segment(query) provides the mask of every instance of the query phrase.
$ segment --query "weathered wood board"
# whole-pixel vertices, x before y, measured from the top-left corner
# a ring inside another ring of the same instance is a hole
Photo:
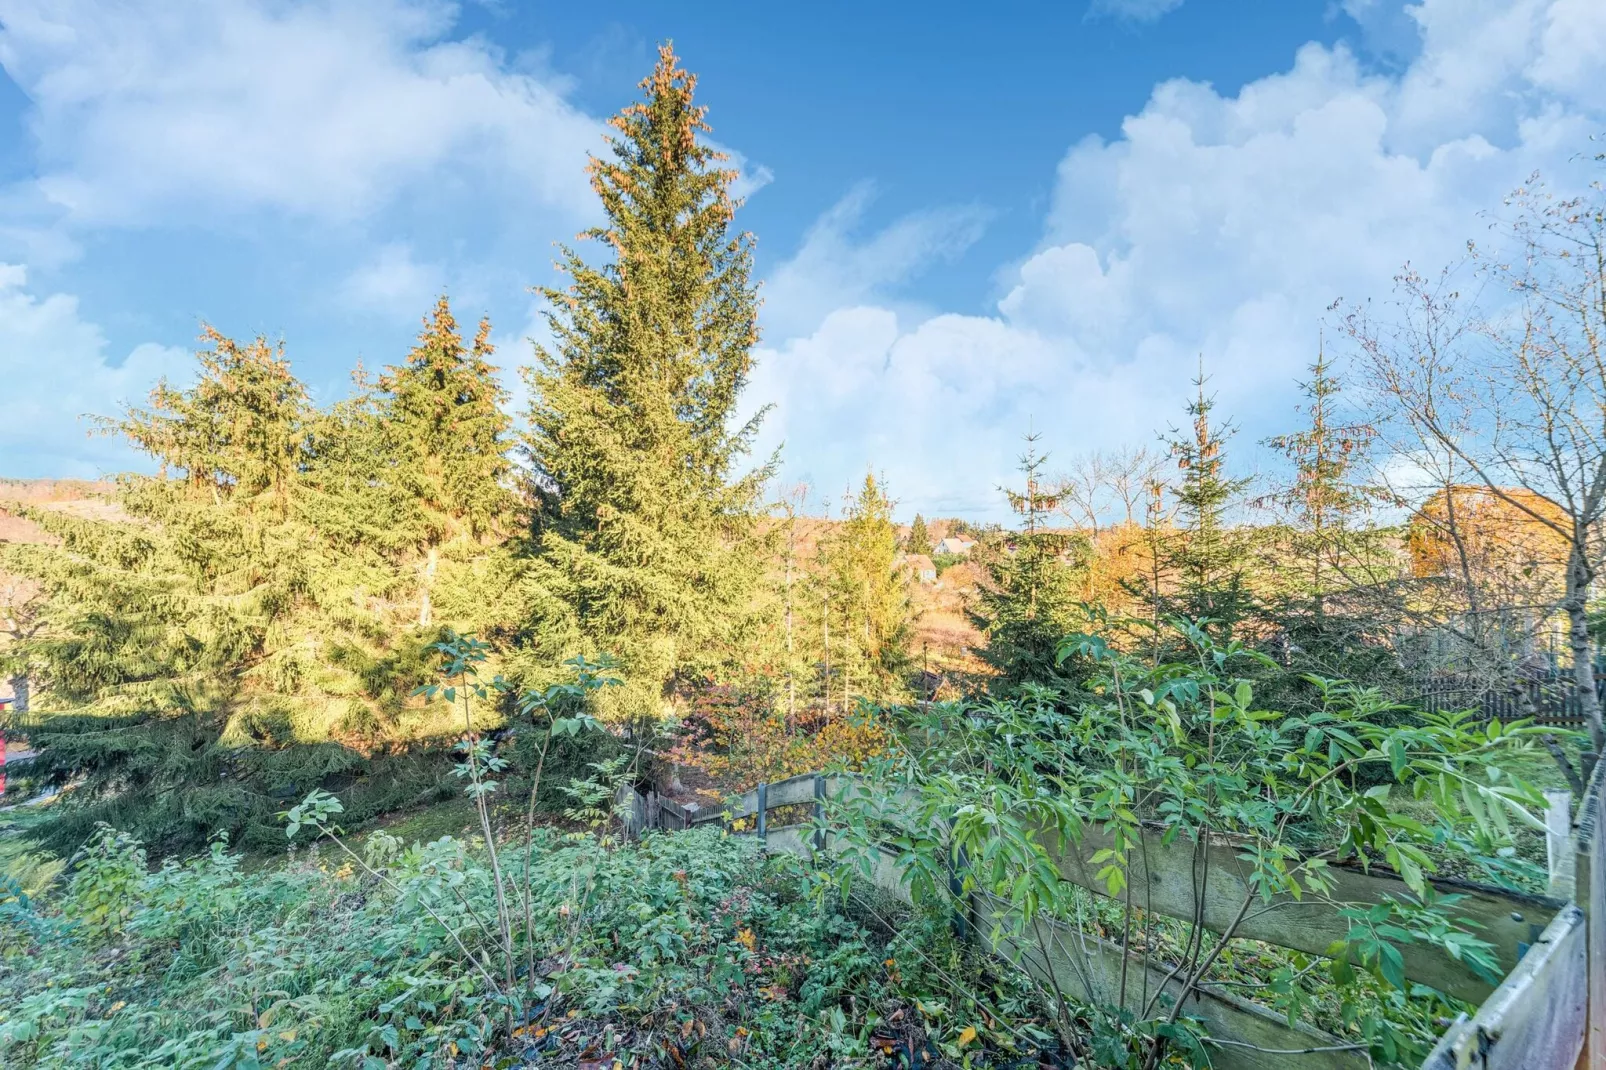
[[[1076,932],[1042,919],[1029,939],[1013,935],[1011,907],[996,900],[973,897],[972,912],[976,934],[989,950],[1064,993],[1085,1002],[1114,1005],[1119,1001],[1122,960],[1127,959],[1127,1008],[1141,1014],[1149,995],[1163,990],[1168,994],[1155,1002],[1162,1012],[1174,1004],[1182,988],[1180,981],[1166,979],[1166,970],[1093,935]],[[1181,1013],[1200,1020],[1217,1042],[1212,1052],[1212,1065],[1223,1070],[1362,1070],[1369,1065],[1364,1055],[1353,1050],[1309,1050],[1342,1046],[1334,1037],[1301,1024],[1290,1028],[1286,1020],[1267,1009],[1228,995],[1204,991],[1194,993]],[[869,882],[884,893],[908,903],[908,890],[893,856],[883,851],[872,857]],[[767,831],[766,848],[772,852],[812,858],[809,827],[794,825]]]
[[[1423,1065],[1423,1070],[1572,1070],[1582,1048],[1585,1023],[1588,1012],[1587,965],[1587,930],[1583,911],[1571,904],[1557,915],[1518,965],[1470,1019],[1448,1032]]]
[[[1189,921],[1195,916],[1195,889],[1203,882],[1203,925],[1219,934],[1230,924],[1248,892],[1247,867],[1233,843],[1216,841],[1197,853],[1193,842],[1180,838],[1167,845],[1157,832],[1145,835],[1143,849],[1133,854],[1128,878],[1138,905],[1146,910]],[[1330,866],[1334,890],[1327,899],[1279,897],[1268,906],[1257,903],[1237,929],[1240,936],[1313,954],[1323,954],[1349,930],[1349,922],[1339,915],[1332,902],[1369,906],[1390,897],[1408,901],[1412,896],[1404,882],[1392,876],[1348,866]],[[1462,896],[1452,912],[1491,945],[1502,972],[1507,974],[1564,904],[1563,900],[1452,880],[1432,880],[1436,892]],[[1485,999],[1496,988],[1440,949],[1405,944],[1401,949],[1407,977],[1473,1003]],[[1108,835],[1089,829],[1079,845],[1059,844],[1046,834],[1042,840],[1063,878],[1102,895],[1106,889],[1086,860],[1109,845]],[[768,785],[769,807],[813,800],[813,774]],[[856,777],[826,777],[828,798],[837,799],[860,790]],[[739,801],[736,816],[750,815],[756,806],[756,792],[747,792]],[[883,799],[888,807],[897,799]]]
[[[1567,1070],[1606,1070],[1606,763],[1600,764],[1586,794],[1576,833],[1576,901],[1587,909],[1554,898],[1447,880],[1431,881],[1437,892],[1462,896],[1454,911],[1492,944],[1506,977],[1497,988],[1479,979],[1449,956],[1432,948],[1401,947],[1407,976],[1482,1006],[1474,1017],[1451,1026],[1424,1070]],[[1166,845],[1157,831],[1144,836],[1143,849],[1134,853],[1128,874],[1137,906],[1191,921],[1202,881],[1202,924],[1221,933],[1236,915],[1248,891],[1248,866],[1230,841],[1198,846],[1182,837]],[[1116,1001],[1122,962],[1126,961],[1129,1009],[1141,1011],[1148,993],[1164,982],[1164,971],[1090,935],[1050,925],[1046,948],[1014,936],[997,911],[973,896],[971,918],[989,947],[1072,995],[1109,1005]],[[1219,1039],[1240,1044],[1219,1045],[1212,1063],[1225,1068],[1365,1066],[1365,1056],[1355,1051],[1307,1049],[1335,1047],[1334,1039],[1304,1026],[1293,1027],[1264,1008],[1214,991],[1193,994],[1184,1013],[1202,1020]],[[1324,898],[1255,904],[1235,932],[1244,937],[1320,955],[1349,928],[1333,903],[1364,905],[1411,895],[1403,882],[1385,873],[1331,866],[1332,893]],[[1100,894],[1105,891],[1086,859],[1109,844],[1107,837],[1093,830],[1073,847],[1043,840],[1063,879]],[[766,786],[765,809],[815,802],[819,777],[811,774]],[[808,826],[768,830],[766,848],[810,858],[814,850]],[[877,851],[869,882],[907,901],[907,891],[892,855]],[[725,811],[691,816],[692,823],[752,815],[760,803],[757,791],[747,793]],[[857,777],[824,777],[826,793],[836,799],[864,794]],[[888,811],[897,811],[901,799],[897,795],[877,799]]]
[[[1132,853],[1128,877],[1137,907],[1190,921],[1195,911],[1195,889],[1203,881],[1203,925],[1219,934],[1232,922],[1250,889],[1247,863],[1238,858],[1239,847],[1216,841],[1205,848],[1179,837],[1167,845],[1157,833],[1145,833],[1142,849]],[[1243,937],[1314,954],[1325,954],[1332,943],[1343,938],[1350,925],[1332,903],[1371,905],[1389,896],[1405,901],[1414,898],[1402,880],[1345,866],[1329,866],[1328,871],[1334,886],[1328,899],[1277,897],[1269,906],[1256,902],[1236,932]],[[1517,966],[1522,947],[1532,943],[1564,903],[1558,900],[1456,881],[1432,880],[1437,892],[1464,896],[1452,909],[1454,916],[1469,920],[1478,936],[1491,942],[1503,973]],[[1407,944],[1401,947],[1407,977],[1476,1004],[1495,989],[1440,949]],[[1107,891],[1085,859],[1111,844],[1107,834],[1089,829],[1078,848],[1051,851],[1063,878],[1102,895]]]
[[[1578,1064],[1581,1070],[1606,1070],[1606,759],[1597,763],[1580,807],[1574,833],[1575,850],[1575,901],[1585,909],[1587,917],[1587,981],[1589,1009],[1584,1049]]]
[[[1152,993],[1163,993],[1151,1013],[1163,1013],[1181,998],[1182,981],[1166,979],[1168,971],[1097,937],[1044,921],[1034,926],[1029,937],[1011,936],[1012,914],[1008,907],[989,900],[977,905],[977,934],[993,952],[1017,963],[1040,980],[1085,1002],[1110,1006],[1123,1005],[1137,1015],[1142,1015]],[[1210,1055],[1213,1066],[1249,1070],[1362,1070],[1370,1065],[1363,1052],[1352,1050],[1307,1050],[1342,1047],[1337,1038],[1300,1023],[1293,1026],[1272,1011],[1227,994],[1195,991],[1189,996],[1181,1014],[1202,1021],[1206,1033],[1217,1040]],[[1121,999],[1122,958],[1127,958],[1126,999]]]

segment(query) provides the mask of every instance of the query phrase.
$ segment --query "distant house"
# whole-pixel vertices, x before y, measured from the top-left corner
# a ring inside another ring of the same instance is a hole
[[[956,536],[948,536],[940,540],[933,549],[933,556],[947,555],[952,556],[968,556],[975,543]]]
[[[923,584],[934,584],[937,578],[937,573],[935,565],[929,556],[920,554],[906,556],[903,564],[908,568],[916,580]]]

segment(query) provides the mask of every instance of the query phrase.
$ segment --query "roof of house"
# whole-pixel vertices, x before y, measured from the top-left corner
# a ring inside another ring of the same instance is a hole
[[[923,554],[907,555],[902,562],[917,574],[928,571],[935,571],[935,565],[929,556]]]

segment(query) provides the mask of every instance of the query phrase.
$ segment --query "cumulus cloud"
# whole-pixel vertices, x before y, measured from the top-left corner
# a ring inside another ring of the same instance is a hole
[[[92,478],[129,467],[136,459],[115,439],[91,435],[87,415],[115,415],[125,403],[142,401],[154,383],[164,376],[179,381],[188,374],[192,358],[181,349],[148,344],[137,346],[116,364],[108,357],[106,341],[99,327],[81,317],[76,297],[59,293],[40,297],[29,291],[24,267],[0,263],[0,378],[5,384],[5,417],[0,422],[0,475],[13,478],[50,477]]]
[[[29,99],[23,117],[31,148],[31,174],[0,187],[0,255],[56,274],[109,229],[138,228],[150,235],[147,253],[160,267],[162,238],[174,228],[231,233],[258,243],[268,260],[263,273],[295,272],[286,289],[311,293],[305,305],[326,316],[368,315],[372,324],[413,324],[448,287],[462,319],[521,305],[545,257],[529,258],[531,246],[598,221],[601,211],[585,174],[586,153],[603,151],[604,123],[567,100],[571,85],[536,56],[507,54],[488,40],[459,31],[457,5],[439,0],[183,0],[0,0],[0,65]],[[74,442],[77,412],[106,407],[81,402],[75,390],[25,390],[32,428],[59,421]],[[121,364],[104,363],[111,389],[141,396],[151,383],[156,351],[142,349]],[[29,458],[30,469],[47,472],[100,464],[108,455],[103,444]],[[768,170],[731,151],[743,196],[771,181]],[[32,298],[14,284],[5,299],[60,310],[71,297]],[[96,331],[96,343],[65,347],[81,363],[107,347]],[[503,356],[512,364],[525,357],[518,340]],[[7,366],[24,358],[0,352]]]
[[[576,214],[593,210],[581,165],[586,151],[596,148],[602,126],[563,100],[561,86],[512,70],[499,50],[481,39],[451,40],[456,7],[433,0],[335,0],[329,3],[211,3],[206,0],[109,5],[80,0],[0,0],[0,63],[34,103],[30,123],[42,165],[36,186],[76,223],[144,223],[175,210],[269,208],[323,220],[348,220],[372,211],[400,189],[437,175],[445,165],[490,174],[534,200]]]
[[[907,214],[874,234],[861,239],[857,233],[874,195],[874,185],[865,182],[852,190],[809,228],[798,254],[778,267],[765,282],[764,329],[786,338],[810,331],[834,308],[884,297],[888,291],[938,260],[956,257],[980,237],[987,216],[980,208],[970,207],[939,209]]]
[[[1201,356],[1222,404],[1245,428],[1238,448],[1285,426],[1300,372],[1313,356],[1323,315],[1335,299],[1384,296],[1404,261],[1432,268],[1455,260],[1486,224],[1479,216],[1536,167],[1572,183],[1585,177],[1576,156],[1606,121],[1606,47],[1583,47],[1602,7],[1563,0],[1430,0],[1410,10],[1422,33],[1417,59],[1395,76],[1369,70],[1344,46],[1305,45],[1287,70],[1246,85],[1234,96],[1186,79],[1162,83],[1112,142],[1091,138],[1072,147],[1062,161],[1042,243],[1011,274],[993,315],[914,318],[857,295],[802,338],[769,337],[758,386],[778,407],[773,433],[822,486],[835,487],[873,462],[910,511],[957,507],[998,515],[1021,433],[1034,426],[1058,452],[1144,439],[1179,419]],[[802,255],[792,268],[830,286],[829,263],[808,268]]]

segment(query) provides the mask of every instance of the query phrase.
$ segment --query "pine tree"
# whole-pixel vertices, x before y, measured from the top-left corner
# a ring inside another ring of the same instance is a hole
[[[1377,556],[1360,545],[1369,533],[1360,529],[1371,496],[1355,482],[1354,476],[1364,465],[1377,429],[1364,422],[1341,423],[1335,406],[1343,385],[1332,373],[1322,351],[1310,368],[1312,378],[1301,386],[1308,400],[1303,409],[1309,421],[1306,429],[1268,439],[1266,444],[1283,454],[1293,466],[1293,481],[1274,496],[1272,501],[1290,514],[1289,537],[1284,557],[1287,565],[1302,573],[1296,583],[1297,592],[1308,600],[1318,621],[1324,614],[1328,593],[1350,584],[1341,572],[1348,558],[1358,551],[1365,562]]]
[[[905,697],[904,676],[909,666],[909,605],[905,585],[896,568],[897,540],[892,518],[893,504],[873,474],[867,474],[857,494],[850,497],[841,523],[822,549],[820,565],[821,584],[830,644],[829,660],[836,683],[832,687],[840,709],[847,709],[853,696],[877,702],[897,701]]]
[[[207,325],[202,337],[211,347],[196,354],[201,367],[196,387],[186,391],[176,390],[163,380],[152,392],[150,409],[131,408],[121,420],[102,420],[103,430],[121,435],[160,463],[163,474],[177,470],[193,487],[204,489],[215,502],[223,496],[253,497],[270,492],[281,508],[302,454],[307,395],[303,385],[291,374],[281,345],[271,346],[264,337],[244,347]]]
[[[8,653],[37,682],[35,741],[54,775],[81,779],[51,826],[53,843],[74,844],[100,819],[134,831],[156,846],[180,848],[222,829],[249,843],[281,838],[273,815],[284,797],[339,773],[354,778],[345,795],[347,813],[361,816],[417,797],[437,785],[457,723],[443,709],[408,697],[430,672],[427,645],[434,633],[415,631],[409,610],[420,589],[417,560],[445,503],[420,497],[430,485],[417,474],[451,470],[426,448],[410,449],[407,420],[389,420],[387,397],[362,388],[356,397],[321,411],[312,406],[279,347],[260,338],[242,346],[208,327],[194,387],[157,386],[148,405],[103,422],[154,459],[163,474],[122,480],[110,519],[37,509],[30,515],[59,541],[2,548],[6,570],[34,578],[43,590],[42,626]],[[389,744],[438,743],[391,757]]]
[[[933,551],[926,523],[922,515],[917,514],[912,524],[906,540],[906,552],[912,555],[929,554]]]
[[[306,396],[281,353],[263,338],[243,346],[206,327],[197,385],[184,391],[159,383],[148,406],[102,422],[148,453],[170,477],[125,479],[118,499],[126,518],[105,521],[42,511],[31,515],[60,542],[13,548],[7,565],[40,581],[46,596],[46,627],[23,647],[31,676],[39,683],[37,743],[50,769],[84,779],[58,822],[69,839],[100,817],[120,817],[155,841],[184,839],[196,823],[237,828],[243,789],[227,777],[228,759],[220,742],[232,724],[241,739],[293,734],[286,711],[270,697],[299,687],[308,665],[287,625],[293,607],[313,586],[311,544],[288,524],[293,482],[305,458]],[[262,697],[260,704],[242,701],[249,690]]]
[[[1225,444],[1236,431],[1230,423],[1212,425],[1215,397],[1205,395],[1203,370],[1195,380],[1196,396],[1186,407],[1192,422],[1188,434],[1174,428],[1168,443],[1182,475],[1172,490],[1182,528],[1168,551],[1180,585],[1169,611],[1196,620],[1211,620],[1216,631],[1229,632],[1249,612],[1250,600],[1240,549],[1233,539],[1226,520],[1228,510],[1248,485],[1249,480],[1227,476]]]
[[[592,160],[588,171],[607,221],[582,235],[607,247],[609,259],[592,265],[566,247],[561,260],[572,284],[544,291],[554,345],[539,348],[527,378],[533,396],[528,452],[534,474],[535,528],[547,580],[587,646],[617,654],[628,685],[610,692],[615,714],[630,718],[659,716],[674,685],[710,674],[729,657],[727,645],[759,579],[760,556],[747,551],[765,470],[743,476],[736,470],[749,451],[759,417],[733,428],[738,399],[750,373],[757,328],[751,236],[732,232],[734,171],[718,166],[725,158],[706,144],[705,108],[693,103],[695,83],[666,44],[652,75],[641,84],[647,97],[615,116],[609,156]]]
[[[982,586],[970,618],[988,639],[980,657],[997,672],[993,689],[1005,693],[1029,682],[1048,683],[1073,681],[1078,674],[1075,662],[1068,668],[1057,663],[1058,641],[1076,628],[1079,587],[1077,569],[1066,557],[1080,552],[1085,561],[1086,544],[1046,525],[1060,501],[1057,492],[1044,484],[1042,469],[1048,457],[1037,450],[1038,434],[1026,435],[1026,449],[1019,462],[1025,486],[1020,490],[1005,489],[1011,509],[1021,520],[1008,545],[989,545],[983,557],[987,581]]]
[[[502,407],[507,395],[496,380],[489,319],[481,319],[471,346],[465,347],[447,298],[442,295],[405,363],[387,370],[377,383],[384,396],[380,414],[395,434],[410,471],[406,474],[415,497],[434,515],[435,542],[460,532],[478,539],[505,525],[515,505],[506,484],[511,468],[506,455],[510,422]]]
[[[393,442],[404,487],[420,512],[424,534],[417,624],[423,628],[431,624],[441,545],[457,538],[471,556],[482,538],[509,527],[516,503],[506,484],[511,467],[507,458],[509,419],[501,407],[507,396],[494,375],[489,319],[481,319],[471,347],[465,347],[447,298],[443,294],[404,364],[388,369],[377,384],[383,393],[379,408],[380,422]]]
[[[1304,384],[1306,428],[1266,440],[1268,445],[1282,453],[1292,465],[1292,479],[1267,499],[1284,517],[1274,529],[1273,556],[1266,571],[1282,581],[1263,611],[1275,637],[1270,651],[1286,668],[1283,702],[1293,709],[1307,688],[1302,676],[1311,673],[1384,685],[1398,682],[1398,659],[1379,638],[1396,632],[1405,614],[1397,557],[1381,532],[1367,521],[1374,493],[1356,479],[1365,471],[1376,429],[1366,422],[1343,422],[1338,405],[1342,385],[1320,349]]]

